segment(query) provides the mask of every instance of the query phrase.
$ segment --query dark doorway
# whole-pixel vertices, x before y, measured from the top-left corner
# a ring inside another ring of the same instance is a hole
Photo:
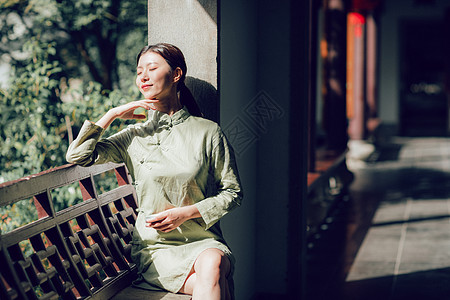
[[[444,85],[446,67],[445,50],[445,33],[443,21],[429,20],[405,20],[400,27],[400,82],[401,86],[400,93],[400,134],[406,136],[448,136],[448,109],[447,98]]]

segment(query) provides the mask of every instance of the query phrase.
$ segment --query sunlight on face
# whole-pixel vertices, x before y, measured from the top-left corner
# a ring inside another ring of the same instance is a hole
[[[136,85],[137,85],[140,91],[146,99],[156,99],[160,100],[171,95],[172,92],[176,91],[176,85],[173,78],[173,72],[171,68],[164,58],[158,54],[153,52],[147,52],[140,57],[137,69]]]

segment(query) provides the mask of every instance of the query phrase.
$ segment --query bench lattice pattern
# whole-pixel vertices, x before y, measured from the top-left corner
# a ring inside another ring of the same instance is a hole
[[[128,285],[135,276],[135,266],[132,262],[130,256],[132,234],[136,217],[137,205],[135,191],[125,165],[106,164],[85,168],[72,165],[68,165],[0,185],[0,206],[11,205],[23,199],[32,198],[38,214],[37,220],[6,233],[0,234],[0,299],[108,299]],[[54,204],[58,201],[51,193],[53,189],[75,183],[79,182],[82,198],[79,203],[56,212]],[[113,170],[119,186],[100,195],[96,187],[95,176]]]

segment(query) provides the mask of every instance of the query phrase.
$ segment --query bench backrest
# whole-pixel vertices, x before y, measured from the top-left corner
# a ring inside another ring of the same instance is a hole
[[[107,299],[131,283],[136,274],[136,268],[130,258],[132,234],[137,213],[137,204],[135,190],[125,165],[109,163],[85,168],[73,165],[67,165],[0,185],[0,208],[30,198],[37,211],[37,220],[6,233],[0,233],[0,299]],[[57,211],[54,204],[59,201],[52,195],[52,190],[78,182],[82,197],[77,204]],[[97,189],[95,180],[100,174],[115,171],[118,187],[101,194]]]

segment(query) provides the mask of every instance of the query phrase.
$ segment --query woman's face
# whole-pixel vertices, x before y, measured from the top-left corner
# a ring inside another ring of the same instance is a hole
[[[169,65],[162,56],[153,52],[147,52],[140,57],[137,68],[136,84],[143,95],[146,99],[162,99],[166,97],[176,90],[176,81],[174,77],[174,73]]]

